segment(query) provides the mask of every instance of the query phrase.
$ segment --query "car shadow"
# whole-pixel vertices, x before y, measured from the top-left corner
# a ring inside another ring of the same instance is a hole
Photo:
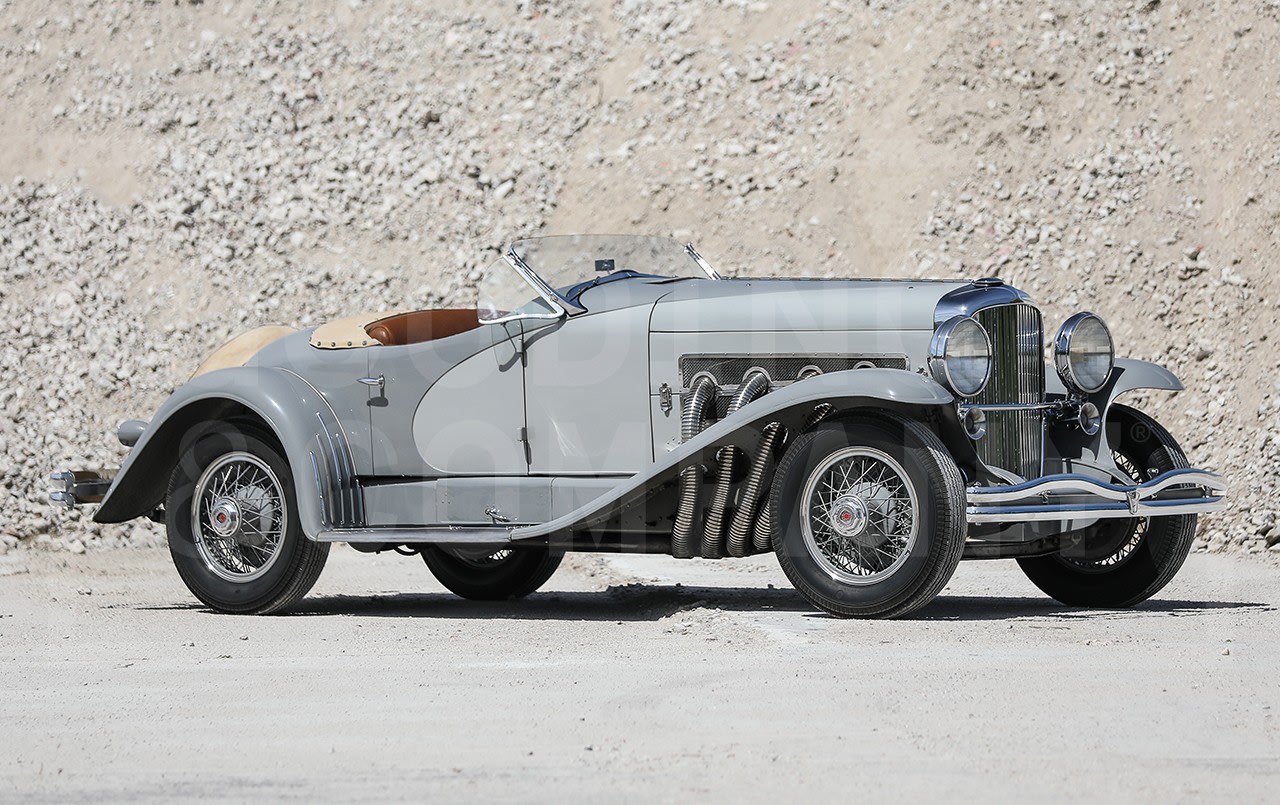
[[[592,592],[540,592],[516,601],[470,601],[448,593],[406,593],[363,595],[328,595],[309,598],[275,617],[342,617],[553,620],[640,622],[661,620],[687,610],[706,609],[745,613],[794,612],[810,619],[842,620],[817,610],[794,589],[785,588],[732,587],[647,584],[627,584]],[[922,621],[991,621],[1041,618],[1062,623],[1160,615],[1174,617],[1200,615],[1219,610],[1254,609],[1265,612],[1276,608],[1263,603],[1230,601],[1152,600],[1127,610],[1069,608],[1045,597],[943,595],[907,619]],[[138,608],[153,610],[185,610],[213,612],[199,604]]]
[[[1160,614],[1173,617],[1205,614],[1212,611],[1250,609],[1261,611],[1274,610],[1272,606],[1257,602],[1152,599],[1130,608],[1114,609],[1072,607],[1061,604],[1047,597],[956,596],[943,595],[919,612],[912,616],[912,620],[953,620],[957,621],[1006,620],[1025,618],[1039,618],[1066,621],[1084,620],[1091,621],[1137,617],[1146,614]]]

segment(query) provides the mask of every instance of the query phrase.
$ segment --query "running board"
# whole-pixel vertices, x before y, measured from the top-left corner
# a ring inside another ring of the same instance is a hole
[[[468,527],[435,526],[431,527],[380,527],[357,529],[337,529],[321,531],[316,538],[316,542],[339,542],[369,544],[410,544],[481,545],[503,546],[511,543],[511,529],[503,526],[493,527],[476,526]]]

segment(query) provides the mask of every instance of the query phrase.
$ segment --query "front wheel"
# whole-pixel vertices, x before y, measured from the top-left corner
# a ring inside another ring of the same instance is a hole
[[[1084,607],[1123,608],[1145,601],[1165,586],[1178,572],[1192,547],[1197,521],[1195,514],[1158,517],[1105,520],[1071,536],[1078,537],[1058,554],[1017,560],[1025,574],[1039,589],[1065,605]],[[1171,435],[1152,418],[1132,408],[1116,404],[1109,411],[1108,438],[1116,465],[1131,483],[1140,483],[1165,472],[1190,466],[1183,451]]]
[[[328,555],[329,545],[308,540],[300,527],[291,472],[280,451],[256,434],[226,427],[202,437],[181,458],[171,476],[166,503],[166,525],[171,556],[182,580],[196,597],[211,608],[225,613],[268,614],[288,607],[306,595],[320,575]]]
[[[543,547],[531,546],[504,548],[496,551],[484,549],[449,549],[433,546],[425,546],[419,550],[426,565],[441,584],[455,594],[471,600],[498,601],[527,596],[543,585],[554,573],[563,558],[563,553]]]
[[[779,465],[769,499],[775,553],[790,582],[812,603],[831,614],[846,617],[883,618],[907,615],[933,600],[952,576],[960,559],[967,533],[964,486],[960,471],[937,436],[918,422],[888,414],[826,423],[798,437]]]

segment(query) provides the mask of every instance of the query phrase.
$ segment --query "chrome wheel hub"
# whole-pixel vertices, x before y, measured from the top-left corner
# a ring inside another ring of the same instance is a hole
[[[240,527],[241,516],[239,507],[234,499],[228,498],[222,498],[211,508],[209,516],[209,527],[218,537],[229,538],[236,534]]]
[[[805,514],[802,518],[801,529],[806,549],[821,568],[839,582],[864,586],[884,580],[903,566],[914,546],[919,524],[919,503],[914,486],[902,465],[888,453],[869,447],[849,447],[831,454],[809,474],[801,499]]]
[[[865,502],[859,497],[852,495],[844,495],[833,503],[828,514],[832,530],[843,537],[855,538],[865,533],[868,523],[868,510]]]

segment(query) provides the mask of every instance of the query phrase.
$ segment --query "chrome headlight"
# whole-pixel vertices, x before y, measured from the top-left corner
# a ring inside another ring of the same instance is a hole
[[[958,316],[947,321],[936,330],[931,341],[928,365],[931,373],[936,380],[953,392],[962,397],[970,397],[981,392],[988,382],[992,366],[992,350],[990,340],[984,328],[973,318]]]
[[[1081,312],[1069,318],[1058,331],[1054,341],[1055,363],[1058,374],[1066,386],[1074,392],[1095,393],[1104,386],[1108,379],[1114,364],[1114,345],[1110,332],[1102,320],[1093,313]]]

